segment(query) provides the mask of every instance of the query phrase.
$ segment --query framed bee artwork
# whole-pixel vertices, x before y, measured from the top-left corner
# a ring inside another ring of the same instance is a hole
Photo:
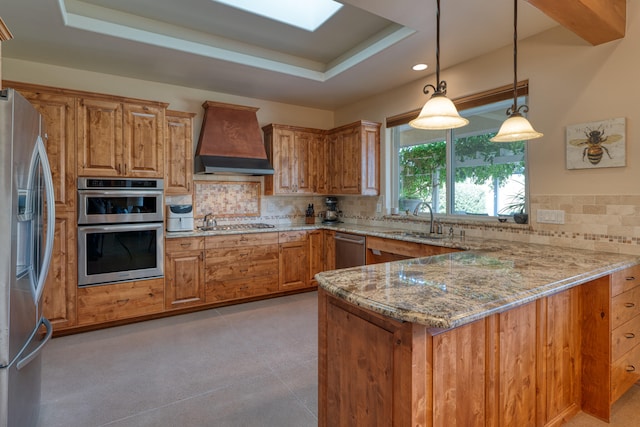
[[[586,169],[616,167],[626,167],[626,154],[625,137],[626,123],[625,118],[616,118],[606,120],[566,126],[566,169]]]

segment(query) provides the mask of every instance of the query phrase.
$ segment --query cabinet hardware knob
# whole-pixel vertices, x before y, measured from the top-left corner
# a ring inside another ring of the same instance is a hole
[[[626,333],[624,336],[626,337],[624,338],[631,339],[635,338],[635,334],[633,333]]]
[[[629,365],[626,367],[626,371],[629,372],[634,372],[635,370],[635,366],[633,365]]]
[[[634,281],[636,279],[635,276],[629,276],[625,278],[627,279],[625,280],[630,281]]]
[[[627,302],[626,304],[625,302],[625,307],[627,308],[631,308],[635,307],[635,303],[631,302]]]

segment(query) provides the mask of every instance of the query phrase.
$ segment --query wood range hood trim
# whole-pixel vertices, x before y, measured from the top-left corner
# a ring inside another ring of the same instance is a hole
[[[268,160],[256,114],[258,108],[217,102],[205,101],[202,105],[205,111],[196,152],[196,174],[232,174],[255,175],[272,175],[274,171],[272,166]]]

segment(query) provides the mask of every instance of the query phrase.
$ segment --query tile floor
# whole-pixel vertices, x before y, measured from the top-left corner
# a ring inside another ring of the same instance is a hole
[[[204,311],[54,339],[45,349],[43,357],[41,427],[141,427],[145,426],[216,427],[300,427],[317,426],[317,293],[309,293]],[[625,427],[640,426],[640,387],[636,386],[614,406],[612,423],[608,424],[581,413],[566,425],[573,427]]]
[[[217,426],[256,426],[301,427],[317,425],[317,294],[313,292],[286,297],[227,307],[53,339],[43,354],[41,427],[136,426]]]

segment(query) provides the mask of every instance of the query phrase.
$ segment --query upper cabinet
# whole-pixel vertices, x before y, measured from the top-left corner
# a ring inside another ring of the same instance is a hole
[[[180,112],[167,110],[166,115],[165,142],[165,181],[164,186],[166,195],[187,195],[192,193],[193,185],[193,119],[195,113]]]
[[[269,195],[280,194],[311,194],[315,192],[315,180],[313,164],[313,157],[316,141],[323,138],[323,132],[317,130],[272,124],[262,128],[265,135],[265,145],[267,156],[274,169],[274,174],[265,176],[265,194]]]
[[[327,162],[329,173],[330,193],[337,194],[379,195],[380,156],[379,150],[380,140],[379,136],[380,130],[380,124],[366,121],[360,121],[331,130],[328,134],[329,153]]]
[[[265,176],[265,195],[281,194],[348,194],[375,195],[379,194],[379,140],[380,124],[366,121],[361,121],[327,131],[274,124],[263,127],[267,154],[274,168],[274,176]]]
[[[47,137],[45,143],[54,185],[54,192],[57,212],[63,212],[68,211],[75,212],[76,180],[75,170],[76,166],[76,111],[75,98],[69,95],[40,91],[34,88],[27,88],[13,86],[40,112],[45,123]]]
[[[127,102],[106,98],[81,98],[78,102],[78,176],[98,176],[103,177],[120,176],[150,178],[162,178],[164,170],[164,118],[166,105],[159,103]]]

